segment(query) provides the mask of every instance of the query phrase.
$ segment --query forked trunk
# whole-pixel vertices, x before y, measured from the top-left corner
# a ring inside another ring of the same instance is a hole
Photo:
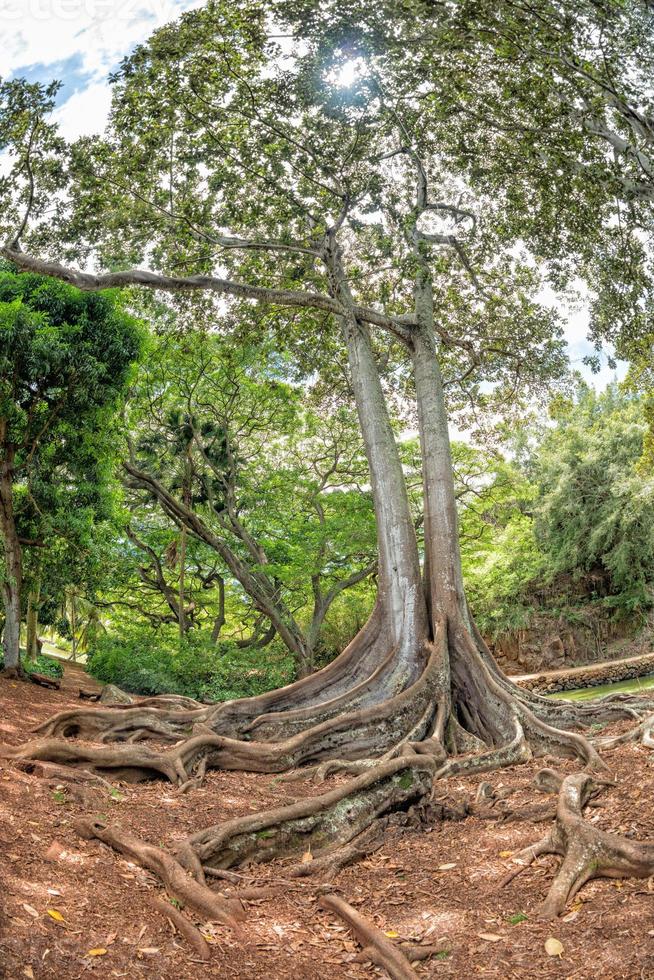
[[[368,328],[353,317],[345,320],[343,326],[356,405],[370,470],[370,478],[376,518],[379,562],[378,583],[378,599],[392,644],[402,648],[407,644],[414,652],[416,638],[424,638],[427,632],[426,611],[422,586],[417,542],[409,505],[404,475],[387,411],[378,371],[373,354]]]
[[[425,570],[425,587],[432,617],[459,615],[466,623],[468,617],[464,588],[459,544],[458,521],[450,444],[442,379],[435,346],[434,334],[428,323],[421,323],[413,335],[413,348],[412,352],[422,460],[424,512]]]

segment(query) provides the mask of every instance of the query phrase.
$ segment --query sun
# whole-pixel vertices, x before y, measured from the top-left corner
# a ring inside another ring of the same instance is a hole
[[[359,79],[363,76],[365,69],[365,63],[364,59],[359,57],[349,59],[331,70],[327,77],[330,82],[341,88],[346,88],[351,86]]]

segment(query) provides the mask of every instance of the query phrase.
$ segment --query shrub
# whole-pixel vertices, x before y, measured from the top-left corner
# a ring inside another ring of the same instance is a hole
[[[87,660],[87,671],[101,682],[112,683],[132,693],[147,695],[175,693],[206,700],[218,701],[258,694],[292,681],[293,663],[287,652],[274,644],[262,649],[242,649],[227,640],[213,645],[205,635],[191,633],[181,641],[174,631],[165,629],[155,631],[146,627],[135,627],[129,634],[115,635],[107,634],[99,637]]]
[[[64,671],[64,666],[60,660],[51,658],[43,655],[39,655],[32,661],[23,661],[23,666],[27,673],[38,673],[55,678],[59,678],[63,677]]]
[[[29,674],[32,673],[42,674],[57,679],[62,677],[64,672],[63,664],[58,660],[41,655],[39,655],[33,661],[29,661],[21,657],[21,664],[24,671]],[[4,657],[0,652],[0,670],[4,670]]]

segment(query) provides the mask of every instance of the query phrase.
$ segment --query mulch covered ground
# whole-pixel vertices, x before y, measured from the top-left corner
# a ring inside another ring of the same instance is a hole
[[[284,879],[283,864],[248,868],[249,881],[279,886],[273,895],[247,905],[246,942],[236,943],[227,928],[201,923],[213,951],[209,964],[198,962],[183,937],[149,904],[153,896],[163,894],[158,880],[98,842],[82,841],[71,827],[75,817],[101,815],[155,844],[166,845],[206,825],[326,789],[302,783],[280,783],[265,775],[211,772],[202,787],[180,797],[165,783],[83,789],[83,798],[0,761],[0,977],[63,980],[93,976],[183,980],[208,977],[309,980],[364,979],[382,975],[374,966],[353,962],[360,948],[339,920],[316,907],[317,881]],[[512,868],[511,853],[544,836],[549,824],[472,818],[438,824],[421,831],[399,827],[390,828],[382,849],[337,876],[334,890],[398,942],[404,939],[437,947],[439,955],[414,966],[418,977],[561,978],[654,978],[654,881],[597,881],[587,885],[564,917],[553,923],[539,922],[535,913],[549,886],[557,859],[544,857],[503,889],[498,885]],[[654,841],[654,753],[640,746],[626,746],[606,756],[620,784],[600,797],[601,806],[589,813],[600,828]],[[77,690],[92,683],[73,667],[60,692],[0,679],[0,741],[16,745],[26,739],[31,728],[59,709],[78,706]],[[511,808],[546,800],[530,784],[542,760],[487,776]],[[438,792],[453,801],[473,797],[480,779],[451,779]],[[561,956],[548,956],[544,943],[553,936],[564,945]]]

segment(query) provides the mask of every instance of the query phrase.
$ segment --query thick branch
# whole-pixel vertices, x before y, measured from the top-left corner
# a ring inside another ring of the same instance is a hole
[[[209,275],[199,275],[183,277],[166,275],[140,269],[133,269],[97,275],[38,258],[22,252],[9,243],[0,248],[0,255],[22,270],[59,279],[69,283],[84,291],[99,291],[104,289],[140,286],[169,292],[200,291],[212,292],[241,299],[249,299],[268,304],[294,308],[305,308],[321,310],[341,316],[345,311],[336,299],[324,294],[272,288],[241,283]],[[407,332],[405,324],[394,318],[366,307],[355,306],[355,314],[359,320],[384,328],[397,335],[405,336]]]

